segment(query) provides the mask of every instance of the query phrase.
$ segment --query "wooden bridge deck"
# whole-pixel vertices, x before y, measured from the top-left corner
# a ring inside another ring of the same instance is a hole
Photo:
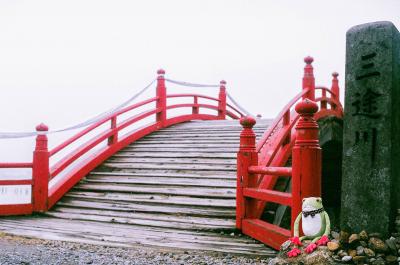
[[[273,250],[246,236],[238,236],[235,231],[236,156],[241,128],[238,121],[195,121],[176,125],[156,132],[130,145],[113,156],[86,177],[76,186],[51,210],[42,216],[4,218],[0,218],[0,230],[14,234],[33,237],[118,246],[141,246],[165,249],[211,251],[239,254],[251,254],[265,256],[270,256],[274,254]],[[255,128],[258,138],[265,131],[271,120],[258,120]]]

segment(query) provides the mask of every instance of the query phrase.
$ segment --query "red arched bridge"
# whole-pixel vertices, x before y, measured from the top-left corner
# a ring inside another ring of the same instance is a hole
[[[318,120],[333,116],[342,120],[343,109],[339,99],[338,75],[334,72],[331,88],[315,86],[311,56],[307,57],[301,92],[288,103],[274,120],[255,118],[248,115],[226,92],[226,81],[220,81],[218,97],[196,94],[168,94],[165,83],[169,82],[183,85],[202,86],[165,79],[163,70],[158,71],[156,96],[133,104],[126,104],[82,125],[83,130],[54,148],[48,149],[48,127],[43,124],[36,127],[36,145],[31,163],[0,163],[0,168],[32,168],[32,178],[14,180],[0,179],[3,198],[11,195],[13,191],[24,197],[22,201],[0,202],[0,215],[7,216],[0,219],[0,230],[17,235],[121,246],[139,245],[163,248],[177,248],[247,254],[271,255],[275,252],[263,244],[277,249],[284,240],[291,236],[291,226],[300,209],[302,197],[321,196],[321,150],[318,138]],[[181,114],[189,108],[191,113]],[[172,102],[180,98],[179,104]]]

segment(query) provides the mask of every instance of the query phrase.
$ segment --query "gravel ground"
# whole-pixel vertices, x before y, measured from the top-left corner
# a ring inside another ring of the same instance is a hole
[[[164,264],[225,264],[267,264],[269,260],[256,257],[233,256],[228,254],[217,254],[197,252],[177,252],[173,253],[160,250],[137,248],[121,248],[56,241],[51,241],[19,237],[0,233],[0,264],[14,265],[23,264],[69,264],[67,265],[77,264],[155,264],[159,265]]]

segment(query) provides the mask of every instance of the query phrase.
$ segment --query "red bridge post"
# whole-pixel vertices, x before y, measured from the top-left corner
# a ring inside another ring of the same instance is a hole
[[[313,72],[313,68],[312,63],[314,59],[313,58],[313,57],[308,56],[304,58],[304,63],[305,61],[306,65],[304,68],[304,73],[302,85],[303,90],[305,89],[309,89],[309,92],[303,96],[303,99],[307,98],[314,101],[315,99],[315,80]]]
[[[313,196],[321,197],[321,149],[319,143],[318,132],[318,125],[313,116],[318,110],[318,105],[314,102],[308,99],[304,99],[303,101],[298,103],[295,108],[296,112],[300,114],[300,118],[296,126],[296,131],[297,135],[294,146],[292,150],[292,196],[293,200],[292,217],[292,232],[294,220],[301,211],[302,198]]]
[[[226,81],[223,80],[219,82],[221,83],[220,84],[219,98],[218,115],[219,119],[223,119],[223,121],[226,117]]]
[[[332,74],[333,80],[332,78],[332,83],[331,90],[334,95],[333,94],[333,98],[337,100],[338,101],[340,101],[340,93],[339,84],[338,75],[340,75],[336,72],[333,72]],[[335,105],[334,104],[334,109],[336,109],[339,107]]]
[[[32,170],[33,186],[33,199],[32,203],[34,212],[42,212],[46,211],[48,207],[47,203],[48,199],[48,187],[50,174],[49,171],[49,162],[48,139],[45,133],[48,131],[48,127],[42,123],[35,128],[38,134],[36,138],[36,146],[33,155],[33,166]]]
[[[256,120],[252,117],[248,116],[240,119],[240,124],[242,125],[243,129],[240,135],[240,146],[239,151],[237,155],[237,179],[236,222],[236,227],[241,230],[242,226],[242,220],[246,215],[246,218],[250,218],[255,215],[256,211],[256,201],[252,199],[245,199],[243,195],[243,188],[252,187],[257,187],[257,174],[250,174],[248,171],[249,166],[254,166],[258,165],[258,154],[256,151],[256,136],[252,128],[256,124]]]
[[[158,123],[158,127],[161,128],[165,126],[166,116],[166,91],[165,80],[164,76],[165,72],[163,69],[159,69],[157,72],[158,75],[157,80],[156,96],[158,97],[156,104],[156,108],[162,110],[156,114],[156,122]]]

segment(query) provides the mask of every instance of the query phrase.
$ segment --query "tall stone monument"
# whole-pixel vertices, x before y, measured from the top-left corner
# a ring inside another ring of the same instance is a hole
[[[343,144],[343,162],[341,224],[342,229],[355,232],[365,229],[370,232],[377,232],[387,235],[393,226],[393,220],[396,208],[400,206],[400,79],[400,34],[394,25],[390,22],[374,22],[353,27],[347,32],[346,49],[346,71],[344,131]]]

